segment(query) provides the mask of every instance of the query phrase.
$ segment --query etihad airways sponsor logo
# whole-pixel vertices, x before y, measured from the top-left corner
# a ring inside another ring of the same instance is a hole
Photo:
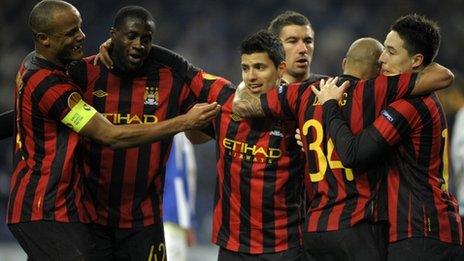
[[[235,158],[237,158],[256,162],[265,163],[271,163],[277,160],[282,156],[282,151],[278,148],[271,148],[263,147],[255,145],[251,145],[247,143],[234,140],[228,138],[224,138],[222,143],[229,155]]]
[[[120,113],[102,113],[111,123],[116,124],[152,124],[158,122],[158,118],[154,115],[143,115],[140,117],[139,115],[135,115]]]

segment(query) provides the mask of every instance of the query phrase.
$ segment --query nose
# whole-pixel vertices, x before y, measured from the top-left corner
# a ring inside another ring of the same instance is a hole
[[[248,81],[252,82],[256,80],[257,79],[256,77],[255,70],[253,69],[249,69],[246,75],[246,76],[248,79]]]
[[[383,50],[378,60],[380,64],[385,63],[386,59],[386,52],[387,51]]]
[[[143,45],[140,37],[136,37],[132,42],[132,47],[136,49],[142,49],[144,46]]]
[[[307,53],[308,51],[308,47],[304,42],[303,40],[299,40],[298,43],[298,52],[301,53]]]
[[[78,36],[78,41],[83,41],[86,37],[86,36],[82,30],[83,29],[79,29]]]

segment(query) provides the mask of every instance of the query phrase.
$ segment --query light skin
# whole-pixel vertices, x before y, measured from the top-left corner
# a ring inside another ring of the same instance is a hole
[[[264,93],[271,89],[280,84],[280,80],[285,70],[285,63],[280,63],[278,67],[276,67],[266,52],[258,52],[260,53],[244,54],[241,57],[241,66],[242,78],[245,85],[251,93],[255,94],[259,94]]]
[[[287,83],[300,82],[309,78],[310,72],[310,67],[312,60],[314,49],[314,30],[308,25],[288,25],[283,27],[279,35],[280,40],[282,41],[286,56],[286,61],[287,67],[283,78]]]
[[[241,57],[242,80],[244,81],[240,84],[241,88],[246,88],[248,91],[243,94],[244,99],[256,99],[260,94],[264,93],[273,88],[280,85],[281,80],[285,70],[285,62],[281,62],[277,67],[266,52],[257,52],[259,53],[243,54]],[[184,133],[193,144],[202,144],[212,139],[200,131],[189,131]]]
[[[381,63],[382,68],[381,70],[384,75],[389,76],[401,74],[407,72],[413,71],[417,71],[423,68],[423,55],[419,53],[419,54],[410,55],[404,47],[404,41],[396,31],[390,31],[387,35],[384,44],[385,48],[380,57],[379,60]]]
[[[432,63],[419,72],[415,84],[414,88],[411,93],[414,95],[419,94],[424,94],[441,89],[445,88],[451,85],[454,79],[454,75],[446,68],[436,63]],[[265,115],[261,106],[261,102],[259,98],[249,94],[249,92],[242,86],[238,86],[234,99],[233,112],[242,117],[264,117]],[[402,67],[403,72],[409,72],[415,68],[419,68],[423,67],[422,62],[423,58],[422,55],[414,55],[415,58],[411,58],[407,52],[403,52],[393,59],[385,56],[386,48],[382,53],[380,60],[385,74],[386,69],[392,76],[393,68],[399,68],[394,70],[396,72],[400,72],[399,66],[396,62],[399,60],[404,61],[408,59],[412,61],[420,60],[419,65],[415,62],[411,62],[411,66],[408,71]],[[330,99],[337,99],[337,97],[333,96],[324,97],[332,94],[322,91],[322,85],[321,87],[321,91],[318,96],[319,101],[326,101]],[[386,45],[392,46],[391,41],[385,41]],[[336,82],[331,82],[331,84],[336,84]],[[384,57],[382,60],[382,54]]]
[[[404,41],[397,32],[392,30],[387,35],[384,43],[385,47],[379,59],[381,63],[381,72],[387,76],[392,76],[404,73],[420,71],[416,82],[416,86],[412,93],[414,94],[427,93],[450,86],[454,80],[454,75],[447,69],[436,63],[432,63],[425,68],[423,63],[424,57],[421,53],[410,55],[408,51],[404,48],[405,43]],[[320,91],[316,92],[317,97],[322,104],[331,99],[340,99],[340,93],[335,90],[337,83],[332,81],[320,86]],[[425,86],[424,91],[417,90],[419,85],[419,88]],[[436,87],[432,85],[436,83]]]

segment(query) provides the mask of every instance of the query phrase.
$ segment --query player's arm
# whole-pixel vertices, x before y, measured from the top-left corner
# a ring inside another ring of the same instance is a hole
[[[319,100],[323,106],[324,122],[325,129],[334,142],[336,150],[342,162],[345,167],[357,167],[366,166],[381,158],[384,153],[388,151],[389,147],[394,145],[400,141],[402,136],[407,134],[409,130],[407,118],[411,119],[414,118],[414,110],[410,107],[404,105],[409,103],[399,100],[383,111],[381,115],[375,120],[373,124],[364,129],[357,135],[353,134],[347,122],[344,118],[338,105],[338,99],[342,96],[344,89],[336,87],[336,82],[328,81],[327,84],[321,81],[320,91],[312,87]],[[394,110],[398,107],[398,111]]]
[[[450,70],[443,66],[437,63],[433,62],[418,73],[416,80],[415,85],[411,93],[411,94],[416,95],[426,94],[435,91],[451,86],[454,80],[454,74]]]
[[[237,87],[233,101],[233,112],[241,117],[249,118],[252,117],[265,117],[264,109],[263,111],[260,97],[254,94],[245,86],[244,81]]]
[[[8,138],[9,137],[13,136],[14,130],[14,110],[10,110],[0,114],[0,127],[1,125],[0,132],[0,139]]]
[[[215,103],[209,104],[197,104],[185,114],[154,124],[114,125],[113,126],[105,117],[83,101],[77,93],[73,93],[69,100],[73,102],[68,102],[71,109],[62,120],[62,122],[80,134],[110,147],[113,149],[131,147],[146,143],[152,143],[182,131],[200,128],[212,120],[216,115],[219,110],[219,106]]]

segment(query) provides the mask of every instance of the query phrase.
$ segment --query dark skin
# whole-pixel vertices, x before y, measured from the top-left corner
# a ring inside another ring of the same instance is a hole
[[[79,133],[112,148],[124,148],[157,141],[182,131],[198,128],[210,122],[221,108],[215,103],[210,104],[197,104],[187,113],[168,120],[162,121],[156,124],[118,125],[113,125],[101,113],[96,113],[82,129]],[[85,36],[81,28],[82,19],[78,10],[71,5],[65,4],[62,8],[52,11],[49,16],[53,18],[50,33],[34,32],[37,56],[62,67],[66,66],[69,62],[78,60],[83,58],[82,46]],[[129,32],[125,30],[112,30],[111,34],[118,43],[118,48],[113,51],[121,59],[119,64],[123,69],[132,70],[139,69],[150,50],[151,39],[154,29],[153,21],[142,23],[127,19],[122,28],[130,28]],[[82,97],[74,92],[75,102],[68,105],[72,108]]]
[[[112,57],[116,66],[123,71],[130,72],[136,71],[142,66],[150,51],[155,28],[154,22],[150,20],[146,21],[136,18],[128,17],[122,25],[118,28],[112,28],[110,32],[113,45],[113,49],[110,56]]]

